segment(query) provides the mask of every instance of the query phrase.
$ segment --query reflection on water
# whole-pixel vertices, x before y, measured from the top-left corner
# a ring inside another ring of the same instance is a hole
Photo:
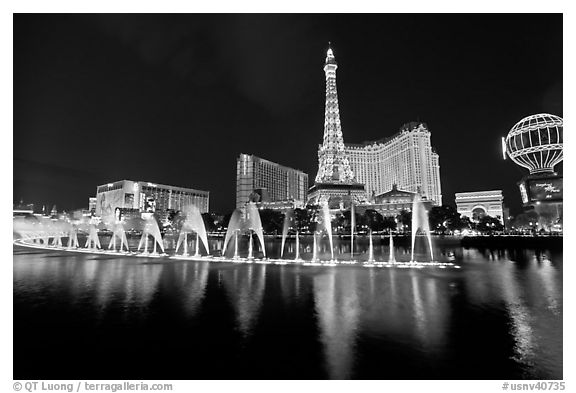
[[[208,356],[214,356],[220,378],[244,378],[237,374],[238,365],[258,364],[262,374],[250,374],[250,378],[380,378],[384,379],[431,378],[516,379],[521,378],[562,379],[562,252],[504,249],[440,248],[439,253],[453,252],[462,266],[461,270],[435,269],[371,269],[359,267],[320,267],[225,264],[187,261],[154,260],[26,250],[14,248],[15,349],[42,346],[53,353],[66,352],[94,339],[80,333],[72,339],[63,328],[70,325],[93,330],[102,339],[96,343],[108,357],[119,343],[114,338],[126,328],[138,336],[131,345],[145,344],[146,350],[179,351],[184,345],[190,353],[189,367],[175,370],[154,367],[127,350],[125,362],[134,365],[133,374],[152,379],[156,375],[177,379],[199,379],[207,376],[204,366]],[[19,370],[27,370],[29,378],[40,372],[15,355],[15,377]],[[99,371],[102,378],[107,377],[106,359],[90,358],[85,361]],[[65,377],[69,367],[57,367],[59,377]],[[288,365],[285,369],[272,367],[276,361]],[[301,368],[290,366],[290,362],[308,364]],[[315,359],[321,359],[322,364],[314,369]],[[290,374],[289,370],[306,370],[298,374]],[[202,347],[204,356],[193,356]],[[72,362],[63,356],[59,363]],[[336,245],[345,249],[346,243]]]
[[[502,294],[506,309],[511,319],[511,332],[515,342],[514,349],[514,359],[529,366],[534,356],[534,332],[531,326],[529,312],[521,294],[518,282],[514,276],[514,272],[507,265],[494,279],[499,280],[499,286],[502,290]]]
[[[331,268],[325,273],[315,276],[313,281],[315,302],[321,336],[321,340],[324,345],[327,369],[330,378],[350,378],[351,376],[357,327],[360,310],[356,281],[357,269],[352,270],[346,275],[338,274],[337,269]]]
[[[328,373],[331,378],[348,378],[354,376],[355,368],[354,360],[362,354],[356,353],[356,341],[364,335],[374,338],[392,339],[401,342],[410,342],[414,348],[433,357],[446,350],[446,334],[450,316],[449,297],[449,286],[443,281],[419,271],[360,269],[351,268],[344,274],[338,269],[333,269],[314,277],[314,290],[315,302]]]
[[[250,334],[259,312],[264,293],[266,269],[266,265],[260,265],[250,264],[244,269],[223,270],[221,274],[225,288],[233,305],[238,323],[239,330],[245,335]]]
[[[208,280],[209,266],[209,262],[199,262],[194,264],[184,263],[179,263],[174,266],[174,272],[175,282],[184,311],[189,318],[194,316],[197,312],[205,295],[206,287]]]
[[[476,265],[474,270],[467,273],[466,279],[472,304],[477,306],[502,304],[509,320],[508,324],[509,332],[514,343],[512,358],[523,367],[521,377],[544,378],[557,374],[562,365],[562,271],[551,262],[549,250],[543,253],[539,251],[535,252],[516,250],[483,251],[469,250],[470,262]],[[496,264],[486,265],[482,260],[482,256]],[[561,264],[562,260],[561,255],[556,255],[556,261]]]

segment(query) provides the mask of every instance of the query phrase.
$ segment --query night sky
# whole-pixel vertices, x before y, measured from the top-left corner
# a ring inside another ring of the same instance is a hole
[[[230,212],[235,206],[236,159],[240,153],[252,154],[308,172],[311,183],[317,172],[317,147],[323,136],[325,85],[323,66],[327,45],[330,40],[338,63],[337,81],[344,142],[356,143],[393,136],[404,123],[417,120],[429,124],[432,143],[440,157],[441,182],[444,204],[454,204],[454,192],[504,189],[505,203],[515,211],[521,205],[516,183],[528,171],[501,157],[500,139],[523,116],[543,112],[562,116],[562,15],[517,15],[404,15],[400,14],[278,15],[204,15],[200,14],[148,15],[14,15],[14,200],[68,210],[88,207],[88,198],[95,195],[97,185],[124,179],[149,181],[210,191],[210,211]]]

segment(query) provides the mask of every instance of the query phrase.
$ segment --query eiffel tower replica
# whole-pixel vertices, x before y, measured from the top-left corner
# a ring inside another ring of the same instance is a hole
[[[323,144],[319,146],[318,154],[319,166],[314,185],[308,190],[308,204],[315,205],[327,203],[331,209],[348,209],[352,203],[356,204],[366,202],[366,194],[364,185],[356,181],[345,150],[340,119],[336,83],[336,74],[337,64],[332,49],[328,47],[324,68],[326,79],[326,93],[325,116]]]

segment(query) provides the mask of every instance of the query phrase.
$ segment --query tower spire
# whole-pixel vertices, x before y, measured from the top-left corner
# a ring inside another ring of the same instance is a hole
[[[327,203],[329,207],[342,209],[350,207],[354,203],[367,201],[365,188],[364,184],[358,183],[355,179],[344,144],[340,120],[336,81],[336,71],[338,67],[332,48],[329,42],[324,67],[326,79],[326,95],[323,143],[319,146],[318,155],[319,166],[314,185],[309,189],[308,198],[308,203],[314,205]]]
[[[340,119],[336,83],[336,70],[338,67],[334,54],[329,42],[324,68],[326,79],[326,92],[325,115],[323,142],[318,152],[319,166],[318,173],[315,179],[317,183],[355,183],[354,175],[351,169],[347,155],[344,149],[344,145]]]

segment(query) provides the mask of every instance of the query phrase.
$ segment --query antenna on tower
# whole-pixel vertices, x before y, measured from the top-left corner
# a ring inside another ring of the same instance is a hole
[[[332,58],[334,57],[332,48],[331,47],[331,41],[329,41],[329,45],[327,51],[327,60],[328,58]]]

